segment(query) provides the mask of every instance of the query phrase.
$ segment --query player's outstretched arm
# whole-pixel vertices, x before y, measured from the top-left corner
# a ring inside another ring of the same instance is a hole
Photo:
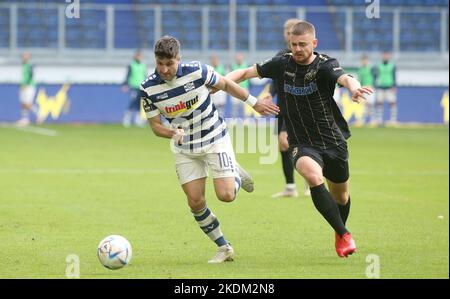
[[[166,138],[173,138],[176,143],[180,144],[184,135],[184,130],[179,128],[175,129],[168,128],[164,126],[161,122],[160,115],[156,116],[148,119],[148,122],[152,130],[156,136]]]
[[[232,96],[241,100],[252,107],[256,111],[262,115],[266,116],[271,115],[277,115],[279,112],[279,107],[272,102],[271,98],[258,99],[253,96],[249,94],[247,90],[241,87],[235,82],[226,77],[223,77],[219,75],[217,84],[213,87],[226,92]]]
[[[338,83],[342,86],[347,88],[348,90],[352,95],[352,100],[355,102],[359,103],[364,100],[366,100],[366,95],[371,93],[372,95],[373,91],[371,87],[361,87],[361,86],[360,82],[351,76],[344,74],[338,78],[337,83]]]
[[[238,69],[231,72],[226,75],[225,77],[237,83],[239,83],[247,79],[259,77],[258,72],[257,74],[256,66],[254,66],[244,69]]]
[[[237,83],[250,78],[259,77],[255,66],[249,68],[236,70],[228,74],[224,77],[220,76],[217,85],[213,87],[217,89],[223,90],[231,95],[236,98],[240,99],[252,107],[256,111],[262,115],[266,116],[271,115],[277,115],[280,111],[278,106],[273,103],[271,97],[267,97],[260,99],[258,99],[248,93],[248,91],[240,87]]]

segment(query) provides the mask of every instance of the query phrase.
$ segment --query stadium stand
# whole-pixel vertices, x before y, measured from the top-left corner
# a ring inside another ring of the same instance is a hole
[[[326,8],[348,6],[356,8],[353,14],[353,49],[357,51],[393,51],[393,36],[394,14],[391,10],[382,13],[379,19],[368,19],[363,8],[368,4],[363,0],[322,0],[318,1],[296,0],[237,0],[238,5],[236,31],[236,50],[249,50],[250,7],[258,5],[256,41],[257,49],[275,51],[284,43],[279,31],[285,19],[298,16],[296,9],[280,9],[285,5],[293,5],[307,8],[312,6]],[[202,12],[199,5],[209,4],[209,28],[208,47],[219,50],[229,48],[229,20],[227,6],[229,0],[174,0],[171,4],[194,5],[190,7],[162,9],[162,33],[176,35],[183,44],[185,49],[198,50],[202,48]],[[54,48],[58,46],[58,12],[56,8],[38,7],[38,9],[20,6],[18,10],[18,20],[17,47]],[[400,50],[405,52],[440,51],[440,12],[400,12]],[[155,12],[151,9],[123,9],[119,7],[114,10],[114,38],[113,47],[120,49],[133,49],[139,47],[147,47],[155,42],[154,30]],[[65,30],[65,48],[97,49],[106,47],[106,11],[101,9],[85,8],[81,6],[81,19],[66,19]],[[338,9],[330,9],[318,12],[306,10],[305,18],[316,24],[318,34],[321,38],[319,48],[327,50],[345,50],[345,29],[346,12]],[[384,0],[383,5],[392,8],[400,6],[404,8],[420,6],[448,7],[448,0]],[[0,10],[0,48],[7,48],[10,40],[8,25],[10,21],[10,11],[2,6]],[[83,4],[149,4],[148,0],[85,0]],[[56,0],[22,0],[15,3],[60,3]],[[152,0],[152,4],[167,4],[167,0]],[[417,39],[417,35],[423,35],[422,39]]]

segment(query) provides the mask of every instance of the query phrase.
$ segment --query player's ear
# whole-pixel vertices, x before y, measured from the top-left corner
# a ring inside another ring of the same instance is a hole
[[[317,47],[318,43],[318,39],[315,38],[313,41],[313,49],[315,49]]]

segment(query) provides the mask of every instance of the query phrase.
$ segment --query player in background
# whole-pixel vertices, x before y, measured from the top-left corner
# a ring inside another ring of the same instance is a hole
[[[389,52],[383,52],[383,61],[375,67],[375,75],[376,97],[376,114],[377,124],[383,124],[384,106],[384,101],[388,101],[390,108],[390,115],[389,124],[397,124],[397,100],[396,77],[396,68],[393,62],[391,62],[391,56]]]
[[[22,79],[20,84],[19,97],[20,102],[21,106],[21,118],[15,123],[19,126],[26,126],[30,124],[30,112],[33,112],[36,116],[38,113],[38,109],[36,105],[34,105],[34,100],[36,89],[35,82],[33,78],[34,76],[33,67],[30,62],[31,55],[27,52],[23,52],[21,56],[22,62]]]
[[[367,87],[362,87],[358,81],[344,72],[337,60],[326,55],[315,52],[318,42],[316,38],[314,26],[310,22],[302,21],[295,24],[291,29],[290,42],[291,53],[275,57],[247,69],[232,72],[225,76],[236,82],[256,77],[281,80],[285,94],[286,126],[295,168],[306,180],[310,187],[312,200],[316,208],[335,231],[335,249],[339,257],[346,257],[356,251],[356,246],[352,236],[345,226],[350,210],[348,150],[346,140],[351,136],[348,126],[333,98],[336,82],[347,89],[352,95],[352,101],[359,102],[364,99],[364,95],[372,93],[371,89]],[[327,180],[329,191],[325,186],[324,176]]]
[[[232,98],[231,101],[232,107],[231,116],[235,119],[240,117],[243,112],[243,116],[244,122],[247,117],[251,115],[251,110],[253,110],[249,107],[242,107],[244,106],[238,98]],[[235,61],[231,64],[231,70],[244,69],[248,67],[248,65],[244,58],[244,55],[241,53],[236,53],[235,57]],[[250,86],[250,82],[247,79],[239,83],[240,86],[248,91]]]
[[[279,144],[279,148],[282,160],[282,167],[286,185],[283,191],[273,194],[271,198],[290,197],[298,197],[298,193],[294,178],[294,167],[292,163],[291,154],[292,154],[289,148],[288,138],[286,128],[284,121],[285,110],[284,101],[284,93],[282,88],[279,84],[277,79],[274,79],[270,87],[270,93],[274,98],[276,94],[278,98],[277,104],[280,108],[280,112],[277,116],[278,126],[277,125]],[[289,39],[291,27],[301,20],[293,18],[285,21],[284,26],[284,40],[286,44],[286,48],[278,52],[275,56],[279,56],[291,52],[289,48]],[[310,196],[310,191],[307,182],[305,182],[304,192],[305,196]],[[277,91],[281,89],[281,93]]]
[[[373,67],[369,63],[369,58],[364,54],[361,58],[361,64],[359,69],[357,73],[358,79],[362,86],[367,86],[373,89],[374,87],[374,71]],[[368,123],[376,125],[375,112],[375,93],[366,96],[367,100],[365,104],[366,112],[366,118]]]
[[[225,78],[214,71],[212,67],[198,62],[180,63],[180,42],[172,36],[164,36],[156,42],[154,50],[156,65],[156,71],[141,84],[141,97],[150,127],[156,136],[173,139],[172,148],[175,155],[175,165],[180,185],[187,197],[188,204],[195,219],[202,230],[218,247],[218,252],[208,263],[220,263],[233,259],[234,251],[229,242],[223,235],[219,222],[215,214],[208,208],[205,197],[205,184],[209,169],[211,170],[215,191],[218,199],[224,202],[232,202],[236,197],[241,186],[246,192],[252,192],[254,188],[253,180],[248,173],[237,164],[225,122],[219,115],[210,97],[210,88],[222,90],[239,99],[263,115],[277,114],[279,110],[269,99],[259,100],[231,80]],[[173,126],[168,128],[161,124],[160,114],[164,115]]]
[[[147,75],[147,69],[146,65],[142,61],[142,54],[140,50],[137,50],[134,55],[132,62],[128,65],[126,78],[122,85],[122,91],[129,94],[130,98],[130,102],[124,114],[123,118],[122,123],[124,127],[130,127],[133,121],[133,115],[134,117],[134,124],[140,127],[144,125],[143,121],[141,120],[140,111],[141,105],[139,93],[140,93],[140,83],[146,79]]]

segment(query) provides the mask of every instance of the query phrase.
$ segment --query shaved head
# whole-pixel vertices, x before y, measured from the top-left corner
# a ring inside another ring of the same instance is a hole
[[[294,35],[301,35],[312,34],[312,35],[315,39],[315,29],[314,25],[306,21],[301,21],[297,23],[291,28],[291,34]]]

